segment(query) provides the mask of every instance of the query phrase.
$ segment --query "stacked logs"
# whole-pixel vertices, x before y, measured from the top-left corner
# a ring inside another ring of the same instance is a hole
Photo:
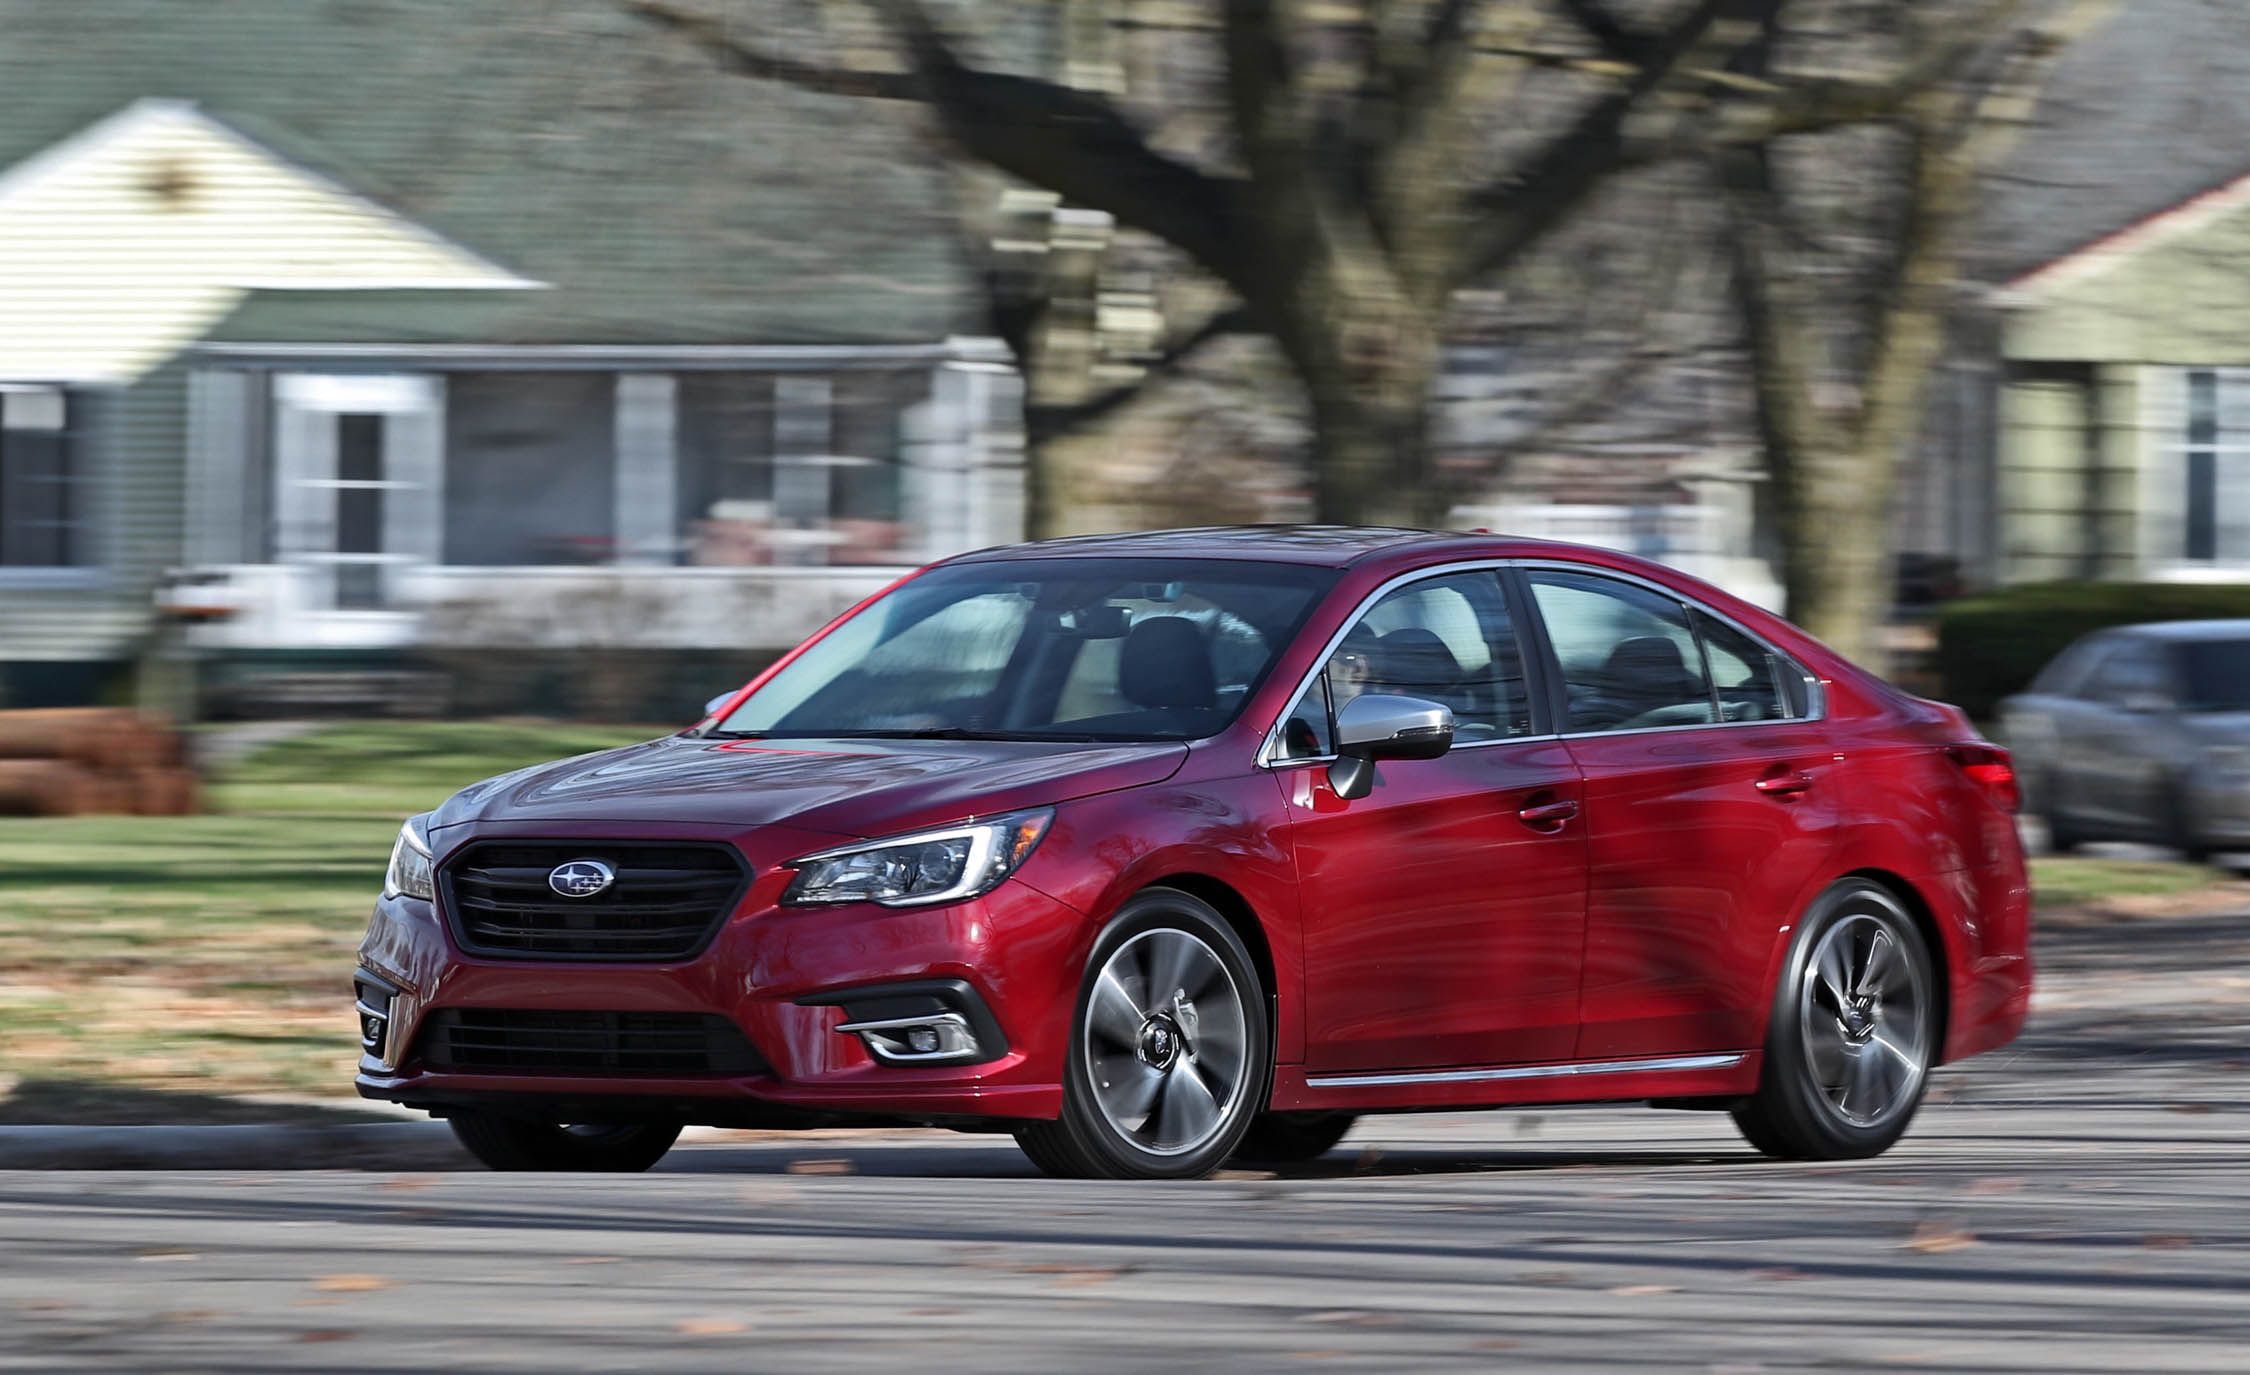
[[[0,711],[0,815],[134,814],[156,816],[190,815],[199,810],[200,792],[196,776],[184,763],[183,737],[164,722],[128,709],[74,708],[68,709]]]

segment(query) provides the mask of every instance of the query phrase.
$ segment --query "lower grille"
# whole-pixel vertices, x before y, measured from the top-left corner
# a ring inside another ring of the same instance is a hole
[[[464,950],[485,957],[622,961],[663,961],[691,958],[700,952],[743,895],[749,876],[736,851],[723,845],[621,841],[476,841],[446,860],[438,875],[445,907]],[[589,897],[562,896],[550,886],[550,873],[571,861],[591,859],[610,866],[615,878],[609,887]]]
[[[431,1070],[672,1075],[742,1075],[762,1072],[765,1066],[736,1025],[721,1016],[700,1014],[492,1009],[440,1009],[426,1017],[420,1036],[420,1060]]]

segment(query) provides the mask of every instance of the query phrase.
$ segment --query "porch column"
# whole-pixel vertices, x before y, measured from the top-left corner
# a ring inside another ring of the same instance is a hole
[[[677,481],[677,379],[671,374],[621,373],[616,377],[614,409],[615,560],[620,564],[668,566],[677,562],[679,545]]]

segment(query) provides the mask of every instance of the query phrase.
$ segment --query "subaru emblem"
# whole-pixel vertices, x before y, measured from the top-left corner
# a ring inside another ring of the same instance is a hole
[[[559,895],[571,898],[583,898],[597,895],[608,889],[615,881],[615,871],[607,864],[599,860],[581,859],[568,862],[552,870],[548,877],[549,887]]]

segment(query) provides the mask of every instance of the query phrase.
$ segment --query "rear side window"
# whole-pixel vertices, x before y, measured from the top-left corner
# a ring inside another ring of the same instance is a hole
[[[1700,646],[1683,604],[1637,585],[1599,577],[1543,570],[1529,574],[1535,599],[1560,666],[1566,696],[1569,732],[1600,732],[1713,723],[1717,713]]]
[[[1710,676],[1716,693],[1720,720],[1731,722],[1779,720],[1805,716],[1807,691],[1803,673],[1781,655],[1730,625],[1697,609],[1691,609],[1691,620],[1703,642]]]

